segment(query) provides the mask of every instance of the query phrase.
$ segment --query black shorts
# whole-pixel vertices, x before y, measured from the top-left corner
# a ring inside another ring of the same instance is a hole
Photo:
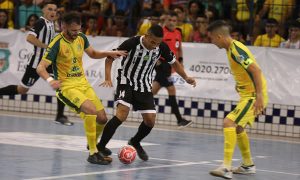
[[[134,91],[132,86],[125,84],[118,84],[115,96],[115,101],[124,105],[130,107],[132,106],[134,111],[139,111],[142,113],[156,113],[155,105],[153,96],[152,92],[142,92]]]
[[[166,87],[173,86],[174,84],[171,78],[171,76],[168,76],[168,77],[162,74],[156,74],[155,79],[154,77],[154,81],[157,81],[160,85],[162,87]]]
[[[156,73],[154,80],[155,81],[157,81],[160,85],[162,87],[168,87],[174,85],[174,84],[170,77],[171,77],[171,65],[167,62],[163,60],[160,60],[160,64],[155,67]]]
[[[35,68],[30,67],[32,66],[27,66],[24,74],[21,81],[22,85],[23,86],[27,88],[28,88],[32,87],[35,83],[40,77],[37,73]],[[49,75],[53,76],[52,71],[52,66],[50,65],[47,69],[47,71],[51,74]]]

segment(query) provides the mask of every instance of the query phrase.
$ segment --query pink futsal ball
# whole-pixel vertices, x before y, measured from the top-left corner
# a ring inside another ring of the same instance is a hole
[[[127,146],[124,146],[120,149],[118,153],[118,157],[121,162],[125,164],[130,164],[135,160],[136,156],[136,151],[134,147],[129,145],[125,145]]]

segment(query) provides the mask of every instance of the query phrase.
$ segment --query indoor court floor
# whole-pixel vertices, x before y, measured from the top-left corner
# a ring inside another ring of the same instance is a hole
[[[53,123],[52,117],[43,117],[40,115],[17,114],[0,112],[0,180],[17,180],[21,179],[32,180],[60,179],[67,180],[167,180],[217,180],[221,178],[211,176],[208,172],[221,164],[223,153],[223,139],[221,131],[212,131],[190,128],[179,130],[174,127],[159,126],[155,127],[149,136],[145,138],[142,144],[150,157],[146,163],[138,158],[131,164],[127,165],[120,163],[117,157],[117,153],[120,147],[126,144],[128,139],[133,136],[136,132],[138,124],[130,123],[123,124],[116,132],[108,146],[113,152],[113,162],[107,166],[90,164],[86,161],[88,154],[86,147],[86,141],[82,122],[76,118],[74,126],[69,127],[60,125]],[[234,175],[232,179],[241,180],[300,180],[300,142],[299,138],[278,138],[280,137],[250,135],[251,141],[252,155],[256,164],[257,172],[255,175]],[[238,149],[236,149],[232,165],[236,166],[240,164],[241,157]]]

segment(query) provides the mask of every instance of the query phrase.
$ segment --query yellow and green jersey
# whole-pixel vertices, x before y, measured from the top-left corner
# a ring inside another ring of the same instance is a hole
[[[227,51],[227,55],[229,60],[230,68],[236,82],[236,89],[241,97],[254,97],[256,96],[256,92],[254,80],[250,72],[247,70],[249,66],[253,63],[254,63],[259,67],[253,55],[245,45],[238,41],[234,40],[233,40],[231,44],[229,49]],[[267,85],[266,80],[263,74],[261,75],[262,83],[262,92],[263,92],[266,97],[267,95]]]
[[[88,41],[86,37],[83,33],[80,33],[76,39],[72,42],[68,41],[63,35],[62,32],[55,37],[53,39],[49,45],[42,59],[52,64],[54,76],[54,79],[61,80],[62,86],[71,86],[74,84],[79,85],[83,85],[88,83],[84,73],[83,66],[82,58],[84,50],[90,46]]]

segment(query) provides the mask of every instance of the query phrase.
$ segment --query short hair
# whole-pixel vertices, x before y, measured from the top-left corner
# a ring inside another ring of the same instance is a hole
[[[230,31],[230,26],[226,21],[222,20],[217,20],[209,24],[208,29],[207,27],[207,31],[211,32],[219,29],[223,27],[227,27]]]
[[[273,24],[278,25],[279,24],[277,20],[273,18],[270,18],[266,20],[266,24]]]
[[[291,28],[300,28],[300,21],[294,20],[290,20],[288,23],[288,27]]]
[[[153,25],[148,29],[148,33],[154,35],[156,37],[162,38],[163,36],[163,28],[159,25]]]
[[[62,23],[63,22],[68,25],[73,24],[71,23],[75,23],[81,25],[81,17],[79,13],[75,12],[67,12],[69,13],[65,13],[62,19]]]
[[[53,4],[57,6],[57,5],[54,1],[50,0],[45,0],[45,1],[41,3],[41,7],[42,9],[49,4]]]

